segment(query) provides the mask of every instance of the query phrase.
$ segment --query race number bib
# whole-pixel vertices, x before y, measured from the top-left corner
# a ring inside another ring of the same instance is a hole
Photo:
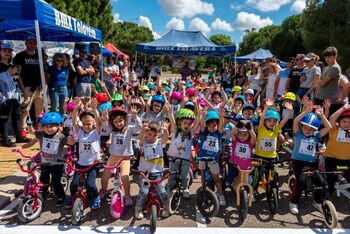
[[[145,160],[151,160],[162,157],[163,155],[162,151],[162,147],[158,147],[160,146],[156,143],[152,144],[145,144],[144,147],[144,156]]]
[[[43,140],[42,149],[43,153],[55,155],[58,153],[59,144],[59,140],[57,139],[52,139],[44,137]]]
[[[240,143],[237,143],[235,149],[235,155],[241,158],[250,158],[251,154],[251,151],[249,145]]]
[[[350,132],[347,132],[342,129],[339,128],[338,133],[336,139],[337,142],[350,143]]]
[[[98,149],[98,144],[97,142],[83,141],[79,143],[79,156],[82,157],[91,157],[92,154],[95,154],[99,152]]]
[[[272,138],[261,138],[260,141],[259,145],[259,149],[265,151],[274,151],[275,149],[275,140]]]
[[[181,139],[176,139],[174,145],[175,143],[175,145],[177,149],[177,157],[180,158],[186,158],[186,145],[183,139],[179,140]]]
[[[124,143],[124,135],[120,134],[116,134],[115,136],[114,134],[114,143],[118,149],[122,148],[122,147]]]
[[[282,118],[283,118],[287,115],[288,111],[288,109],[283,109],[282,112]],[[292,114],[290,115],[289,119],[293,119],[294,114],[294,110],[292,110]]]
[[[219,151],[219,142],[218,138],[211,136],[207,136],[203,144],[203,149],[207,151],[214,152],[215,152],[215,153]]]
[[[314,141],[313,141],[302,139],[301,142],[299,150],[299,153],[307,155],[314,156],[316,155],[316,145]]]

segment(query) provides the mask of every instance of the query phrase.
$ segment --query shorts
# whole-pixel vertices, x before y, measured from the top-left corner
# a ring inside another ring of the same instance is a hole
[[[91,98],[91,83],[78,83],[77,86],[77,97],[82,98]]]
[[[211,173],[214,174],[219,174],[220,170],[219,165],[217,161],[210,161],[208,162],[208,166],[209,168]],[[199,166],[197,167],[201,170],[204,170],[205,168],[205,161],[199,161]]]

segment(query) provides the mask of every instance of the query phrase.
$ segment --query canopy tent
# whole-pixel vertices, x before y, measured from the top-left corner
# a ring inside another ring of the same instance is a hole
[[[240,56],[236,58],[237,62],[243,62],[247,60],[253,60],[261,62],[265,59],[269,57],[273,57],[273,55],[269,50],[263,49],[259,49],[247,55],[241,56]]]
[[[147,43],[138,43],[136,46],[136,51],[141,52],[147,54],[158,54],[162,55],[164,54],[178,56],[223,56],[235,53],[236,49],[236,45],[226,46],[220,46],[216,45],[205,37],[200,31],[185,31],[171,30],[166,34],[157,40]]]
[[[124,59],[127,58],[128,58],[130,57],[126,54],[122,52],[112,44],[111,43],[107,43],[105,46],[106,49],[113,53],[116,53]]]
[[[0,3],[0,40],[25,40],[31,37],[36,38],[37,41],[39,61],[42,61],[41,41],[58,41],[73,42],[94,41],[101,42],[102,38],[102,33],[101,31],[86,24],[81,21],[63,13],[57,10],[43,0],[2,0]],[[41,76],[41,80],[44,93],[46,93],[46,89],[43,64],[39,62]],[[47,111],[47,98],[44,94],[44,102],[45,108]]]

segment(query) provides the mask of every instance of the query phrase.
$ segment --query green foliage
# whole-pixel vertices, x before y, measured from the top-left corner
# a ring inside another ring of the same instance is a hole
[[[209,40],[213,42],[214,44],[219,45],[224,45],[222,46],[228,45],[232,45],[235,43],[232,40],[231,36],[226,35],[222,34],[216,34],[211,36],[210,36]]]

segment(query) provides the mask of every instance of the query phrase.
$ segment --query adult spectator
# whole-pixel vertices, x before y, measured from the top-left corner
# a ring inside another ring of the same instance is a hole
[[[184,66],[182,67],[180,71],[181,77],[181,78],[183,81],[187,81],[187,78],[191,76],[193,71],[192,70],[189,66],[189,63],[190,62],[186,61]]]
[[[74,66],[72,62],[71,63],[71,58],[69,54],[67,53],[65,53],[67,68],[68,66],[69,73],[67,82],[68,98],[71,99],[76,96],[76,92],[75,88],[77,83],[76,75],[76,71]]]
[[[244,83],[245,83],[246,75],[246,70],[244,65],[241,65],[239,68],[239,73],[236,73],[233,78],[233,86],[238,86],[243,87]]]
[[[2,142],[2,146],[10,147],[14,147],[15,143],[10,140],[9,135],[9,120],[11,120],[12,127],[16,137],[16,143],[24,142],[21,138],[20,118],[21,114],[19,99],[20,94],[17,90],[17,88],[12,76],[17,73],[17,68],[10,64],[12,56],[12,47],[8,44],[1,44],[0,47],[0,133],[3,139]]]
[[[274,91],[274,96],[278,97],[278,98],[284,95],[287,89],[287,83],[291,69],[293,68],[295,64],[295,60],[294,58],[290,58],[288,62],[288,63],[287,67],[283,69],[279,72],[277,77],[276,79]]]
[[[255,97],[257,97],[259,92],[261,91],[260,84],[261,83],[260,79],[260,75],[258,74],[259,68],[259,64],[254,62],[254,63],[251,64],[252,66],[251,74],[249,76],[247,81],[247,85],[249,88],[254,90]]]
[[[161,71],[161,70],[159,66],[154,62],[153,62],[151,67],[150,70],[150,76],[152,80],[154,83],[158,83],[159,77],[160,79]]]
[[[121,77],[124,82],[124,83],[128,84],[129,83],[130,69],[129,71],[130,67],[130,64],[128,59],[126,57],[123,61],[122,66],[120,68],[120,73]]]
[[[342,107],[344,105],[349,103],[348,96],[349,96],[350,84],[348,77],[344,75],[340,75],[340,76],[336,92],[334,97],[332,101],[333,105],[339,106],[337,107],[339,108],[334,107],[334,109],[338,109]]]
[[[322,53],[325,58],[327,65],[321,73],[321,77],[318,83],[315,99],[315,105],[322,105],[326,99],[333,100],[335,96],[339,80],[341,73],[341,68],[337,62],[338,50],[334,47],[329,47]],[[331,115],[337,110],[338,106],[336,103],[332,103],[329,115]]]
[[[200,78],[201,78],[201,72],[198,65],[196,65],[194,70],[193,71],[191,75],[193,79]]]
[[[287,90],[296,94],[298,91],[300,87],[300,79],[302,72],[303,71],[305,67],[304,60],[305,55],[303,54],[297,54],[296,59],[295,57],[296,64],[291,70],[289,76],[288,82],[287,85]]]
[[[222,85],[224,89],[232,87],[231,86],[231,85],[232,84],[228,85],[228,81],[230,78],[230,74],[229,69],[227,64],[224,64],[224,68],[222,74]]]
[[[104,68],[104,74],[103,79],[110,95],[113,96],[116,86],[116,82],[115,77],[119,77],[119,68],[117,64],[116,65],[116,60],[114,56],[115,55],[109,55],[106,60],[106,65]]]
[[[273,63],[270,63],[269,66],[269,75],[267,79],[266,91],[265,96],[267,98],[273,100],[275,99],[275,94],[274,92],[276,79],[279,71],[279,69],[277,65]]]
[[[313,99],[315,88],[316,90],[317,86],[321,73],[321,69],[315,64],[318,62],[319,58],[316,54],[312,53],[308,53],[304,59],[304,61],[306,64],[306,66],[302,72],[300,80],[301,84],[297,94],[301,100],[304,96],[306,96],[311,97],[311,95]]]
[[[79,58],[78,58],[74,61],[74,65],[77,73],[77,96],[82,99],[83,104],[85,109],[87,108],[87,103],[89,102],[91,95],[91,76],[94,75],[95,71],[91,64],[86,58],[87,52],[85,48],[82,48],[79,53]]]
[[[140,84],[142,84],[144,76],[144,67],[142,62],[140,61],[138,61],[134,69],[136,73],[137,79],[138,79]]]
[[[37,50],[37,44],[36,39],[32,37],[28,37],[25,43],[26,47],[26,50],[19,53],[14,57],[14,63],[17,67],[18,71],[20,75],[19,82],[19,88],[22,90],[23,94],[24,101],[22,105],[21,125],[22,129],[22,135],[23,137],[21,141],[26,142],[29,140],[25,136],[27,124],[27,118],[32,105],[34,105],[35,112],[35,116],[38,117],[42,113],[44,109],[43,100],[43,96],[41,84],[41,78],[39,64],[39,60]]]
[[[64,114],[64,109],[66,98],[68,97],[67,82],[69,75],[69,69],[66,62],[66,56],[62,53],[56,53],[53,57],[53,65],[49,67],[46,76],[46,82],[48,86],[49,95],[51,103],[51,112],[57,112],[57,106],[62,117]]]

